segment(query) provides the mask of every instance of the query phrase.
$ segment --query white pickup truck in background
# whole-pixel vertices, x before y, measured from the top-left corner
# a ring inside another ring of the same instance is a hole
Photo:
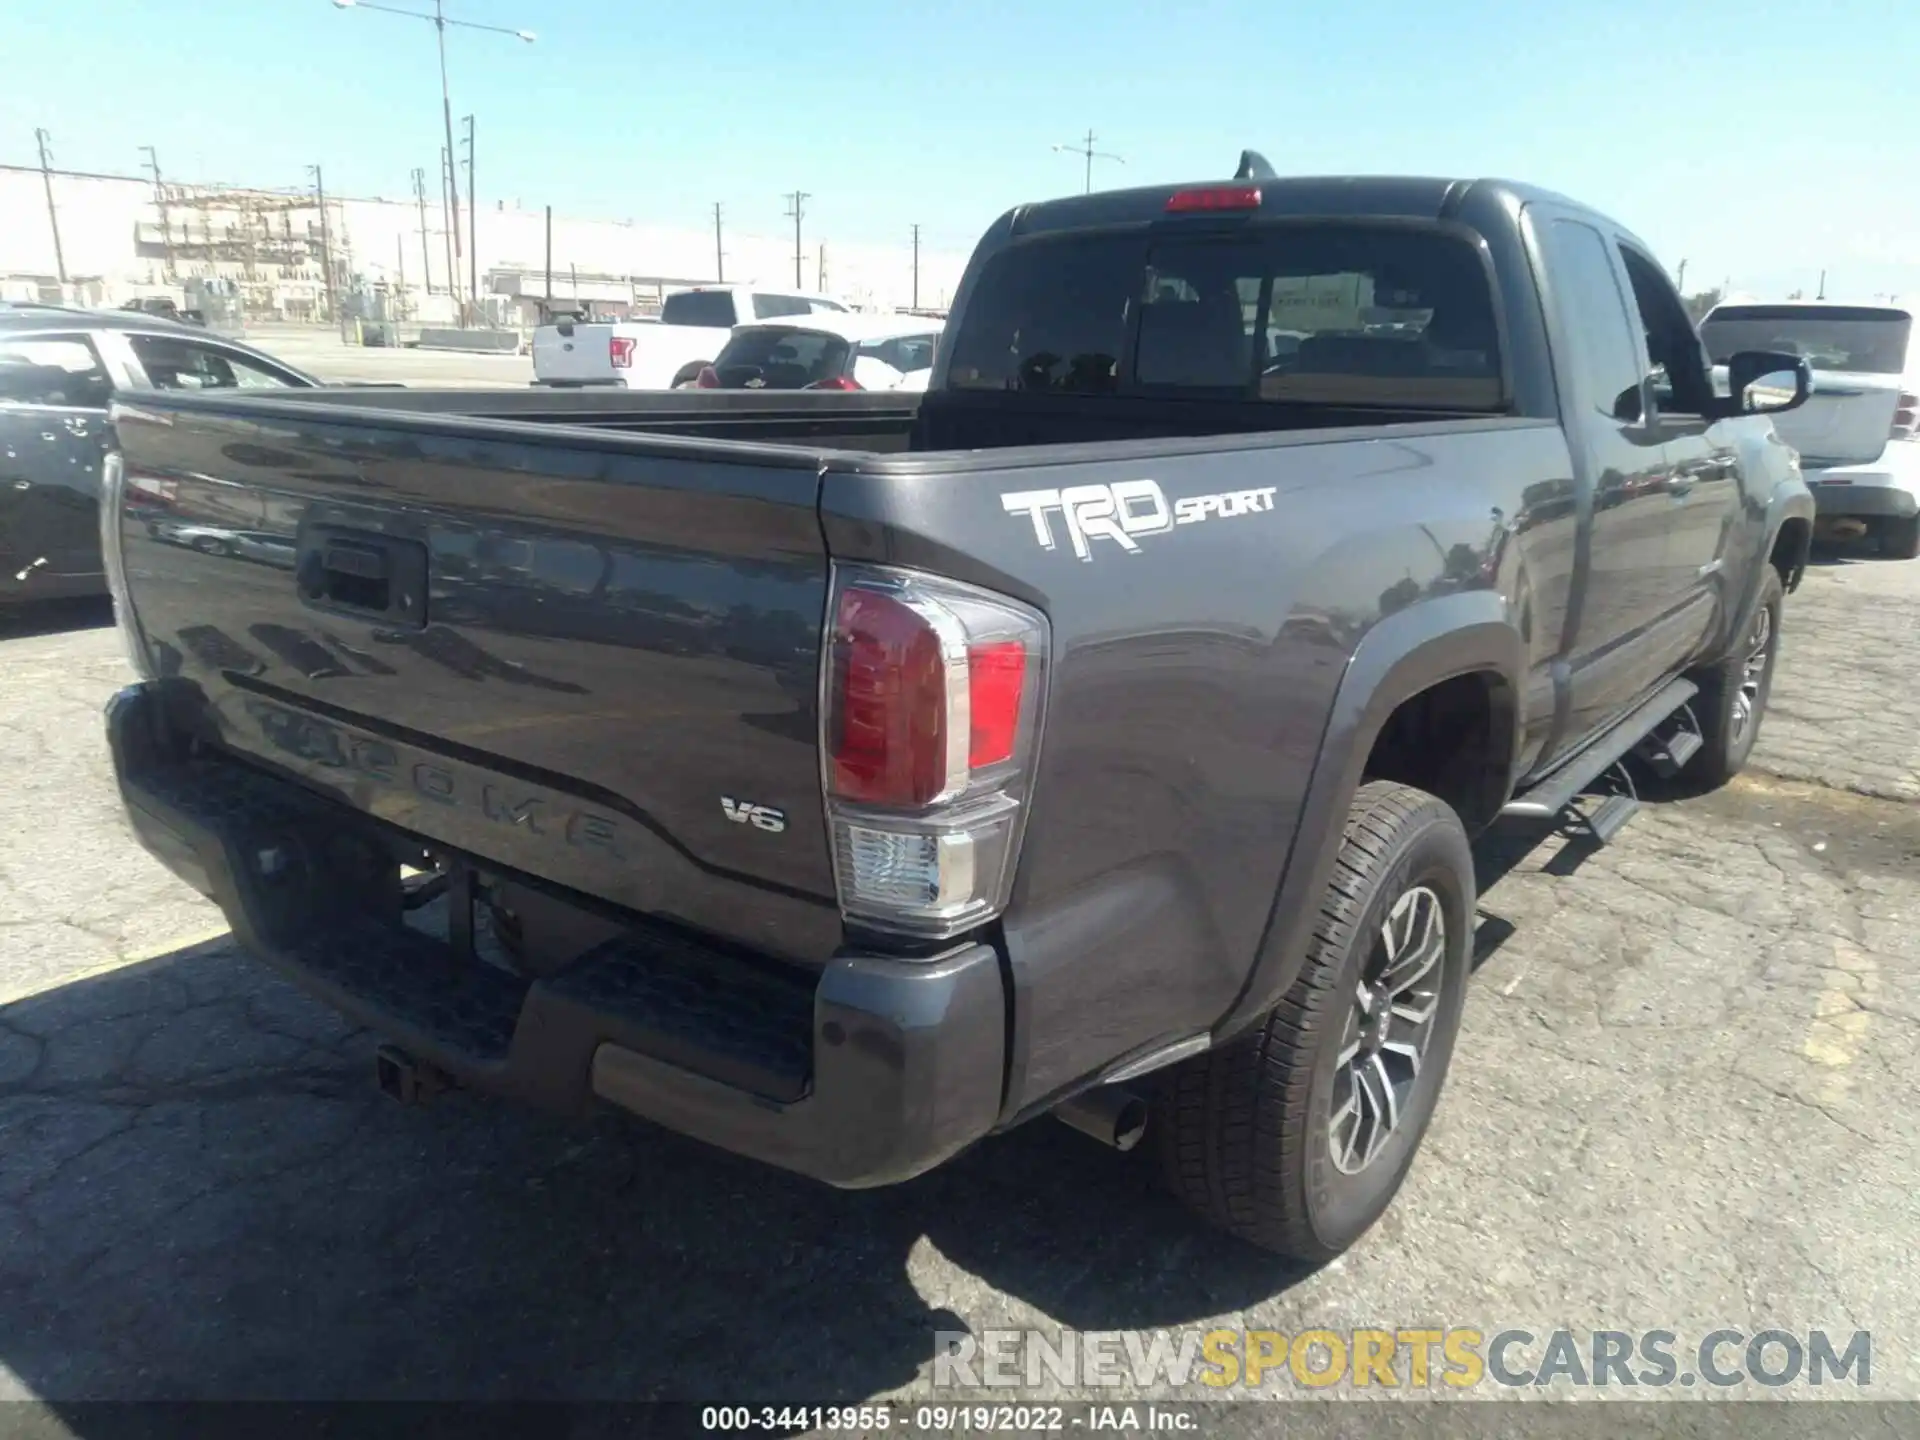
[[[694,382],[702,368],[711,364],[728,341],[734,326],[758,320],[850,310],[845,303],[822,295],[714,285],[667,295],[657,320],[588,322],[566,319],[536,329],[531,348],[536,385],[560,387],[607,386],[637,389],[667,389]]]

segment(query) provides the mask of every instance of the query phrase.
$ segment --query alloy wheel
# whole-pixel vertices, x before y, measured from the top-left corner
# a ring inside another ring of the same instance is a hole
[[[1427,885],[1412,887],[1397,900],[1382,923],[1356,988],[1338,1054],[1329,1122],[1330,1153],[1334,1166],[1344,1174],[1358,1174],[1377,1158],[1406,1113],[1434,1031],[1447,940],[1445,916],[1439,894]]]

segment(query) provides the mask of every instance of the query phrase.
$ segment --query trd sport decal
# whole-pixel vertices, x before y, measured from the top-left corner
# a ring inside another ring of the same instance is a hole
[[[1039,490],[1002,494],[1003,508],[1010,514],[1030,517],[1038,544],[1050,551],[1057,547],[1050,515],[1060,513],[1074,554],[1083,562],[1091,562],[1093,539],[1111,540],[1128,554],[1139,554],[1138,537],[1166,533],[1177,526],[1272,511],[1277,486],[1181,498],[1170,503],[1158,483],[1148,478],[1111,484],[1090,484],[1058,490]]]

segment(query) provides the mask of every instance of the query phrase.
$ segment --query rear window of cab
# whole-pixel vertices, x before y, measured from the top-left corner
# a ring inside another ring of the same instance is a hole
[[[1478,250],[1463,237],[1428,228],[1358,224],[1274,225],[1226,236],[1155,236],[1132,232],[1051,237],[1016,243],[987,262],[953,342],[949,387],[1065,395],[1179,395],[1289,402],[1495,410],[1505,402],[1497,326],[1488,272]]]

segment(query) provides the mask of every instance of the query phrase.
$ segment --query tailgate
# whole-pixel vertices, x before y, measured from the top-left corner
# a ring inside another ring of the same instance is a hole
[[[119,523],[131,609],[158,672],[181,678],[216,742],[429,840],[633,910],[666,916],[794,960],[824,962],[841,937],[822,809],[818,731],[819,648],[829,572],[817,517],[818,458],[808,450],[605,434],[577,429],[198,397],[161,397],[115,413],[127,479]]]
[[[1804,357],[1812,373],[1812,392],[1803,406],[1773,418],[1776,432],[1801,453],[1807,468],[1872,462],[1880,457],[1893,427],[1912,326],[1910,313],[1894,307],[1811,303],[1733,304],[1717,306],[1701,324],[1700,335],[1715,366],[1722,368],[1733,354],[1743,351],[1783,352]]]
[[[566,328],[572,333],[564,333],[557,325],[536,328],[531,344],[535,378],[544,381],[557,381],[609,383],[617,378],[611,361],[610,342],[615,328],[609,324],[575,324]]]
[[[1866,464],[1879,458],[1889,438],[1902,386],[1897,378],[1815,370],[1810,396],[1800,408],[1773,417],[1776,432],[1801,453],[1806,467],[1840,464]]]

